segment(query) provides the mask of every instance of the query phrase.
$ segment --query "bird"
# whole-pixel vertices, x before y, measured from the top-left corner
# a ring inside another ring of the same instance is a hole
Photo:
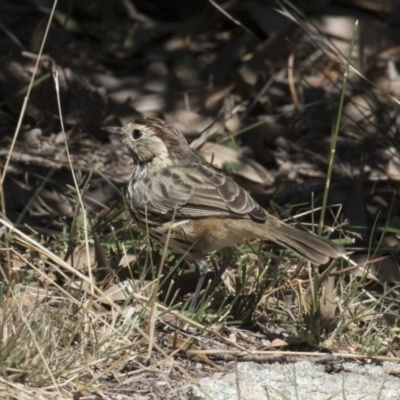
[[[326,264],[331,258],[345,257],[345,251],[342,246],[308,232],[294,228],[269,213],[250,196],[247,191],[231,178],[207,163],[202,162],[191,148],[183,134],[173,126],[160,119],[140,117],[121,126],[107,126],[102,129],[117,136],[133,158],[133,170],[126,192],[127,203],[134,221],[141,231],[147,232],[152,239],[163,246],[167,245],[172,252],[189,256],[199,269],[200,276],[188,311],[194,309],[208,269],[207,254],[214,251],[232,247],[245,241],[257,239],[274,243],[280,247],[290,249],[313,264]]]

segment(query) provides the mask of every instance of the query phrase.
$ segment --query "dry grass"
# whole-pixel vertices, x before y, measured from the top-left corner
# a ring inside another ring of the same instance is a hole
[[[131,399],[141,390],[148,394],[150,390],[156,398],[186,398],[185,390],[181,393],[177,388],[196,383],[198,377],[211,375],[233,359],[267,361],[308,356],[306,352],[275,350],[302,343],[329,349],[334,359],[359,358],[368,357],[373,360],[395,360],[388,352],[388,348],[395,348],[398,341],[398,331],[390,325],[397,317],[397,290],[393,288],[382,295],[365,290],[369,274],[347,281],[342,275],[335,288],[338,311],[330,320],[321,307],[311,302],[307,294],[311,281],[290,277],[294,262],[294,258],[276,260],[282,272],[275,270],[273,259],[265,259],[259,249],[258,255],[244,254],[237,259],[239,269],[231,278],[228,274],[225,283],[227,288],[206,300],[206,304],[212,302],[213,313],[204,313],[205,303],[199,305],[199,312],[189,317],[180,311],[186,304],[178,303],[171,307],[162,307],[151,294],[158,280],[128,279],[120,284],[115,276],[95,283],[56,255],[5,221],[0,221],[12,231],[10,238],[11,259],[14,267],[9,276],[18,273],[17,266],[24,272],[25,280],[17,284],[3,284],[1,315],[2,343],[0,349],[3,371],[3,393],[8,393],[11,399],[18,390],[27,398],[70,398],[72,392],[77,396],[101,394],[104,398],[117,398],[117,394]],[[277,333],[269,345],[261,347],[257,336],[239,326],[250,321],[257,324],[262,332]],[[321,283],[316,300],[322,300],[326,294],[325,285]],[[341,346],[361,354],[334,353]],[[233,294],[228,304],[221,303],[221,295]],[[286,340],[278,339],[280,331],[290,335]],[[309,356],[316,357],[319,353],[311,352]]]

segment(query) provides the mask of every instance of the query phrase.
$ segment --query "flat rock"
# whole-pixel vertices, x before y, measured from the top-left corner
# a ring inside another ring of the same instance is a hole
[[[353,362],[343,364],[343,371],[336,373],[328,373],[324,371],[324,366],[305,361],[292,364],[259,364],[252,362],[237,363],[237,372],[231,372],[224,374],[217,374],[213,377],[201,378],[199,382],[201,388],[194,386],[190,400],[206,399],[221,400],[279,400],[295,399],[320,400],[325,399],[337,400],[341,399],[352,400],[400,399],[400,381],[398,377],[400,373],[400,364],[385,362],[380,365],[361,365]],[[393,373],[398,376],[389,375]]]

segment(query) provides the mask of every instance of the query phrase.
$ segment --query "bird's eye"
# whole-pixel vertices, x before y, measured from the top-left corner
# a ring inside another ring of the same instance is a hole
[[[134,140],[138,140],[139,139],[143,136],[143,132],[142,131],[138,129],[134,129],[132,132],[132,137]]]

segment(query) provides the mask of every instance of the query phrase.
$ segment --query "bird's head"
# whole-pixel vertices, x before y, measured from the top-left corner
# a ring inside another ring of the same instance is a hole
[[[121,127],[105,127],[102,129],[114,134],[118,135],[122,143],[127,147],[133,158],[135,163],[140,164],[151,162],[156,159],[170,159],[171,163],[177,162],[183,157],[187,157],[187,155],[194,156],[194,154],[190,148],[185,137],[174,127],[157,118],[140,118],[127,123]]]

